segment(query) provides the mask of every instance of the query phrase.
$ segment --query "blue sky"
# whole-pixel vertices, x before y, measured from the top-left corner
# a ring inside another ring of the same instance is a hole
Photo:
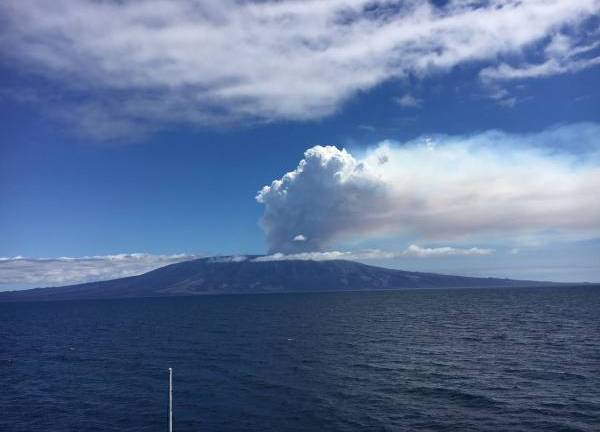
[[[0,256],[7,257],[0,262],[0,288],[60,284],[136,273],[166,263],[175,254],[319,253],[335,251],[349,257],[392,267],[452,273],[544,279],[600,281],[600,214],[593,188],[600,184],[600,55],[597,1],[514,2],[449,2],[440,7],[423,2],[356,2],[253,4],[186,2],[99,3],[61,0],[49,11],[42,1],[27,0],[0,5],[3,21],[0,64]],[[295,172],[293,181],[272,192],[262,204],[255,199],[258,192],[288,172]],[[69,269],[58,258],[93,257],[100,263]],[[447,215],[443,197],[461,198],[460,188],[472,198]],[[488,215],[499,204],[515,222],[508,225]],[[129,265],[111,273],[117,259]],[[428,157],[425,148],[437,149],[436,157]],[[379,167],[374,157],[392,161]],[[305,150],[323,145],[306,157]],[[304,157],[307,169],[297,168]]]

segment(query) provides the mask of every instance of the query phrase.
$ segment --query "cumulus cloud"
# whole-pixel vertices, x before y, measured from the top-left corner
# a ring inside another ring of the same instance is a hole
[[[558,237],[580,239],[600,236],[600,202],[595,198],[600,187],[600,124],[578,124],[550,129],[536,134],[510,134],[499,131],[489,131],[466,136],[433,136],[404,143],[384,142],[356,157],[342,148],[318,146],[308,149],[297,167],[261,190],[255,198],[265,207],[261,222],[271,253],[291,254],[326,250],[337,241],[358,241],[379,236],[400,235],[418,241],[461,241],[543,239]],[[292,240],[300,231],[306,238],[305,242],[296,242]]]
[[[271,251],[286,253],[323,250],[332,238],[332,229],[341,233],[346,229],[362,231],[378,224],[381,215],[376,212],[363,211],[367,208],[385,210],[390,199],[386,185],[375,170],[369,169],[345,150],[329,147],[316,146],[306,151],[305,156],[296,169],[262,189],[257,196],[257,201],[265,205],[265,212],[261,223],[267,235],[267,241]],[[291,241],[299,231],[304,233],[306,240],[301,242]]]
[[[318,118],[331,114],[357,92],[367,90],[385,81],[410,75],[419,77],[449,69],[466,62],[486,62],[492,65],[505,56],[518,56],[533,45],[541,44],[558,32],[586,33],[586,23],[600,11],[600,0],[493,0],[482,2],[455,0],[440,6],[422,0],[238,1],[159,0],[133,1],[60,0],[5,0],[0,5],[0,47],[7,63],[44,77],[72,97],[60,99],[86,101],[58,110],[58,115],[101,137],[112,137],[158,127],[165,123],[212,125],[241,121],[302,120]],[[552,69],[557,73],[582,67],[578,58],[563,53],[551,56],[561,56],[561,67]],[[484,73],[489,77],[499,74],[491,69]]]
[[[117,278],[137,275],[173,263],[189,260],[198,257],[194,255],[179,254],[173,255],[155,255],[140,253],[82,257],[38,258],[28,258],[20,256],[0,258],[0,287],[13,288],[20,286],[51,286],[72,284]]]
[[[335,251],[313,252],[305,252],[290,254],[277,253],[259,257],[252,259],[257,262],[272,261],[299,260],[310,260],[319,261],[344,259],[345,260],[370,260],[393,259],[408,257],[424,258],[458,256],[485,256],[494,254],[495,250],[475,247],[469,248],[439,247],[431,248],[424,248],[413,244],[403,251],[397,252],[384,251],[376,249],[363,251]]]

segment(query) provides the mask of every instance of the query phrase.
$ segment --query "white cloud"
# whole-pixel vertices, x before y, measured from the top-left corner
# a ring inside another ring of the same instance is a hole
[[[433,257],[456,256],[482,256],[491,255],[495,252],[494,249],[473,247],[466,249],[462,248],[446,247],[424,248],[414,245],[410,245],[403,253],[403,256],[411,256],[423,258]]]
[[[297,235],[293,238],[293,241],[298,241],[302,242],[307,240],[305,236],[301,234]]]
[[[0,257],[0,291],[28,287],[58,286],[119,278],[138,275],[174,263],[200,258],[200,255],[177,254],[173,255],[154,255],[141,253],[98,256],[46,258],[29,258],[21,256],[9,257]],[[251,261],[300,260],[322,260],[343,259],[354,260],[389,259],[407,257],[417,257],[422,258],[458,255],[465,256],[493,254],[494,250],[476,248],[464,249],[447,247],[435,248],[424,248],[412,245],[403,252],[390,252],[375,250],[356,252],[342,252],[338,251],[305,253],[290,255],[277,254],[255,258]],[[247,261],[249,257],[242,255],[220,256],[210,258],[211,262],[236,263]]]
[[[359,157],[333,147],[316,146],[306,151],[297,168],[263,188],[256,199],[265,206],[261,224],[266,234],[270,251],[288,254],[326,250],[337,241],[357,241],[383,236],[400,235],[418,242],[429,241],[533,241],[555,238],[581,239],[600,236],[600,202],[595,199],[600,186],[600,124],[580,124],[555,128],[535,134],[509,134],[498,131],[491,131],[465,136],[435,136],[403,143],[384,142]],[[299,231],[307,237],[305,242],[290,241]]]
[[[6,0],[0,4],[0,47],[6,60],[15,66],[46,77],[88,102],[80,105],[64,107],[58,114],[100,137],[139,133],[166,123],[209,125],[241,121],[302,120],[319,118],[333,113],[350,97],[390,79],[412,75],[419,76],[450,69],[465,62],[484,61],[493,64],[504,55],[521,55],[526,48],[539,43],[558,31],[586,31],[585,22],[600,11],[600,0],[494,0],[483,2],[455,0],[440,8],[421,0],[397,1],[357,0],[209,1],[186,0],[108,1],[82,0]],[[558,40],[547,52],[564,56],[561,66],[553,69],[556,73],[583,67],[581,61],[564,53]],[[500,71],[506,75],[515,73],[501,66]]]
[[[399,252],[382,251],[377,249],[362,251],[335,251],[313,252],[305,252],[290,254],[277,253],[256,258],[252,261],[262,262],[267,261],[302,260],[312,260],[316,261],[335,260],[343,259],[348,260],[371,260],[394,259],[404,258],[408,257],[423,258],[458,256],[485,256],[494,254],[495,250],[475,247],[467,249],[463,248],[445,247],[425,248],[413,244],[403,251]]]
[[[210,258],[210,262],[229,263],[244,262],[249,258],[243,255],[235,255],[233,256],[218,256]]]
[[[488,84],[488,92],[487,97],[495,101],[499,105],[507,108],[511,108],[515,106],[518,101],[516,97],[511,94],[508,90],[499,87],[495,84]]]
[[[420,105],[422,101],[409,94],[403,95],[405,96],[395,98],[394,101],[399,105],[403,107],[410,108],[416,107],[420,106]]]
[[[0,287],[14,288],[21,285],[34,286],[48,286],[63,285],[102,280],[138,275],[165,265],[197,258],[199,256],[182,254],[170,255],[155,255],[140,253],[101,256],[46,258],[28,258],[20,256],[0,258]]]
[[[481,73],[482,78],[486,80],[510,80],[532,78],[575,72],[600,64],[600,56],[587,59],[571,60],[567,63],[551,58],[540,64],[527,65],[516,67],[511,66],[506,64],[502,64],[496,67],[483,69]]]
[[[600,46],[600,42],[579,43],[574,39],[563,34],[557,33],[546,46],[544,52],[544,61],[537,63],[528,63],[520,64],[515,66],[505,63],[484,68],[480,73],[481,78],[486,82],[514,80],[543,77],[567,73],[572,73],[595,66],[600,65],[600,55],[596,52]]]
[[[315,261],[338,260],[342,259],[351,260],[364,259],[365,255],[371,255],[371,252],[364,252],[362,253],[358,252],[336,251],[326,251],[322,252],[306,252],[291,254],[276,253],[259,257],[252,259],[256,262],[278,261],[299,260],[311,260]],[[382,253],[379,251],[373,251],[374,256],[381,258]],[[385,257],[388,258],[387,254]]]

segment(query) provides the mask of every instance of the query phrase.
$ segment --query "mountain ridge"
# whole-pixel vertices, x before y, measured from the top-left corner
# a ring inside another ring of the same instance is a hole
[[[408,271],[379,267],[348,260],[315,261],[311,260],[272,260],[256,261],[260,254],[240,257],[229,256],[201,258],[172,264],[135,276],[56,287],[0,292],[0,302],[11,301],[34,301],[123,298],[223,294],[332,291],[400,290],[426,288],[465,288],[522,287],[555,285],[550,282],[459,276],[434,273]]]

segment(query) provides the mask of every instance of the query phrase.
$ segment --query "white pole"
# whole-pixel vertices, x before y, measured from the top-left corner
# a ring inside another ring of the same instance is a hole
[[[169,368],[169,419],[169,432],[173,432],[172,412],[172,388],[173,390],[172,383],[172,368]]]

